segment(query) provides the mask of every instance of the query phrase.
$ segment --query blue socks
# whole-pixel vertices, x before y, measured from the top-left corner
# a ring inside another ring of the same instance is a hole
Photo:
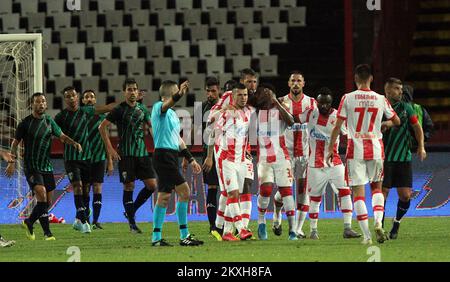
[[[176,213],[179,226],[180,230],[180,239],[182,240],[186,238],[189,234],[189,232],[187,226],[187,216],[188,206],[188,202],[177,202],[176,207]]]
[[[155,242],[161,240],[161,237],[162,227],[165,217],[166,212],[166,208],[156,205],[154,210],[153,217],[153,225],[152,242]]]

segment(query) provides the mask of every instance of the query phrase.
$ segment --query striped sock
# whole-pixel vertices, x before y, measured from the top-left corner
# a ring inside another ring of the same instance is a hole
[[[257,201],[258,209],[258,224],[265,224],[266,220],[265,215],[270,202],[270,197],[272,193],[272,185],[270,184],[264,184],[260,186],[260,189]]]
[[[189,231],[187,225],[187,216],[188,206],[188,202],[177,202],[176,207],[176,212],[178,223],[180,230],[180,239],[182,240],[186,238],[189,234]]]
[[[311,196],[310,199],[311,199],[309,208],[310,228],[311,231],[316,230],[317,230],[318,222],[319,212],[321,201],[322,200],[321,196],[317,197],[315,197]]]
[[[226,204],[224,214],[224,221],[223,230],[223,234],[231,233],[233,230],[233,219],[231,214],[231,210],[228,204]]]
[[[250,218],[252,207],[252,195],[250,194],[244,194],[240,195],[240,206],[242,213],[242,219],[244,227],[247,228],[250,220]]]
[[[283,206],[285,207],[286,215],[288,220],[289,228],[289,232],[294,232],[295,228],[295,204],[292,192],[292,188],[290,187],[279,187],[279,191],[281,196],[282,196]]]
[[[362,231],[365,239],[371,238],[371,234],[369,230],[368,223],[368,214],[365,202],[365,198],[363,197],[356,197],[354,200],[354,206],[359,224]]]
[[[153,225],[152,242],[155,242],[161,240],[162,228],[166,212],[166,208],[158,205],[156,205],[154,210],[153,217]]]
[[[343,213],[344,224],[344,228],[351,228],[353,210],[351,196],[351,190],[348,188],[341,188],[343,189],[339,189],[340,205],[341,212]]]
[[[281,211],[283,207],[283,200],[281,195],[279,191],[278,190],[274,196],[274,203],[273,222],[274,226],[278,226],[281,224],[282,218]]]
[[[233,220],[234,224],[234,225],[239,232],[244,228],[242,220],[242,215],[241,210],[239,204],[239,199],[237,198],[228,198],[227,203],[228,207],[230,211],[230,214]]]
[[[372,193],[372,204],[374,215],[374,223],[377,224],[378,222],[380,225],[383,217],[384,209],[384,195],[383,195],[381,190],[373,190]]]
[[[221,192],[217,209],[217,216],[215,222],[215,224],[216,228],[220,229],[224,228],[224,222],[225,222],[224,218],[226,205],[227,199],[227,193],[223,191],[224,192]]]

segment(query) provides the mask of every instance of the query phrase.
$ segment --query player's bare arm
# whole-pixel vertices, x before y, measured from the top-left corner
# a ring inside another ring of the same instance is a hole
[[[425,160],[427,156],[427,154],[424,145],[424,137],[423,130],[420,124],[418,123],[417,123],[412,126],[412,127],[414,131],[415,137],[418,143],[417,154],[417,155],[421,161]]]
[[[68,136],[63,133],[59,138],[59,139],[62,143],[67,144],[71,146],[75,147],[78,152],[82,152],[82,148],[80,144],[75,141]]]
[[[15,163],[12,159],[11,161],[8,161],[8,164],[6,168],[5,173],[7,177],[11,177],[14,174],[15,170]],[[11,145],[11,148],[9,154],[13,156],[17,156],[17,152],[18,146],[19,145],[21,141],[14,139]]]
[[[109,136],[108,129],[111,123],[111,122],[105,119],[106,120],[103,120],[99,127],[99,131],[106,148],[107,153],[111,158],[114,161],[120,160],[120,157],[116,150],[113,147],[110,140]]]
[[[341,131],[341,128],[345,120],[338,118],[331,134],[330,138],[330,142],[328,148],[328,153],[326,157],[326,161],[329,166],[331,164],[334,157],[334,147],[336,143],[336,141]]]
[[[272,96],[272,100],[279,111],[282,119],[286,122],[288,126],[290,126],[294,125],[295,121],[294,118],[288,111],[278,100],[275,95],[274,93]]]

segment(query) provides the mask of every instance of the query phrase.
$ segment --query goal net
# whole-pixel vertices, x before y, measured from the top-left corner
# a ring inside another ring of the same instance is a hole
[[[9,150],[12,141],[15,136],[17,125],[22,119],[31,113],[31,108],[29,103],[29,99],[34,92],[42,92],[42,38],[41,34],[0,34],[0,142],[1,150]],[[16,170],[15,175],[11,178],[7,178],[4,173],[6,168],[7,163],[3,161],[0,162],[0,223],[16,223],[18,219],[27,215],[27,206],[32,203],[33,199],[23,173],[23,149],[21,146],[18,151]]]

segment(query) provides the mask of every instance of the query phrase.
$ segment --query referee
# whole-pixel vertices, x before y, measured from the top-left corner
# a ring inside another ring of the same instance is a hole
[[[203,241],[198,240],[188,233],[187,218],[188,205],[190,197],[190,188],[180,172],[178,161],[179,152],[189,162],[195,174],[201,173],[201,168],[187,148],[179,133],[180,131],[180,122],[178,116],[172,108],[186,93],[190,84],[186,80],[179,88],[175,82],[171,81],[163,81],[159,90],[162,101],[154,103],[151,115],[151,121],[153,128],[153,137],[155,146],[154,157],[154,164],[156,172],[158,176],[158,194],[153,216],[152,246],[173,246],[162,238],[162,227],[164,220],[169,199],[173,190],[177,193],[178,199],[176,206],[176,213],[180,231],[180,240],[179,244],[182,246],[195,246],[202,245]]]
[[[383,190],[384,198],[387,199],[390,189],[396,186],[399,199],[398,202],[396,215],[393,220],[393,225],[389,235],[390,239],[395,239],[397,238],[401,220],[409,208],[412,188],[412,166],[410,144],[411,139],[409,125],[413,128],[416,140],[418,140],[417,154],[422,162],[426,157],[426,152],[424,146],[424,137],[422,128],[412,107],[409,103],[402,101],[402,81],[396,78],[389,78],[385,85],[385,94],[401,121],[401,126],[391,128],[383,134],[383,142],[385,146],[384,176],[383,185]]]

